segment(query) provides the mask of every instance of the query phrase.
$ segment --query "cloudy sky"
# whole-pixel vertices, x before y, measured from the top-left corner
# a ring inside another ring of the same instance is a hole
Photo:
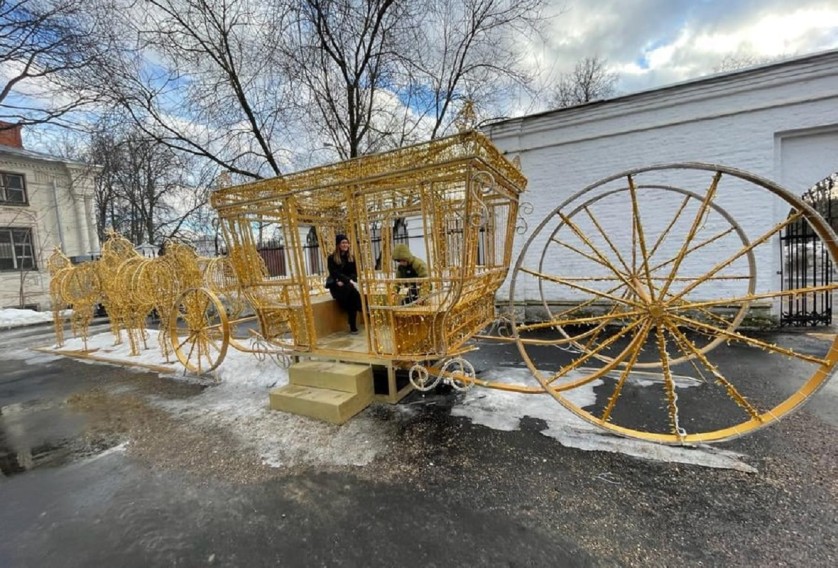
[[[791,57],[838,48],[838,0],[551,0],[550,15],[545,41],[534,42],[532,53],[533,61],[542,71],[545,82],[573,69],[576,62],[586,57],[597,56],[607,61],[609,67],[619,75],[618,91],[624,94],[696,78],[713,73],[726,56],[757,58]]]

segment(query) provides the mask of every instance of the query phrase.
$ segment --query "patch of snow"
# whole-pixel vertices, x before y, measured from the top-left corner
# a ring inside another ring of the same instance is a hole
[[[731,469],[748,472],[756,472],[754,468],[742,461],[744,455],[705,445],[690,447],[672,446],[620,437],[608,433],[580,418],[562,406],[549,394],[524,394],[485,388],[475,388],[466,392],[463,401],[452,408],[452,415],[466,417],[476,423],[498,430],[515,430],[520,428],[521,419],[527,416],[543,420],[548,426],[541,434],[554,438],[564,446],[583,450],[616,452],[650,460],[691,464],[715,468]],[[480,378],[500,383],[524,384],[531,375],[528,369],[505,369],[487,370]],[[579,408],[595,403],[594,388],[603,383],[598,380],[563,393],[566,398]],[[676,381],[677,386],[688,387],[696,383],[689,381]],[[638,381],[639,384],[654,384],[654,381]]]
[[[229,430],[244,444],[254,448],[266,464],[277,467],[291,465],[365,465],[388,448],[391,433],[367,413],[362,413],[340,427],[309,418],[270,410],[268,393],[271,388],[287,384],[289,375],[269,358],[260,360],[254,354],[235,350],[231,346],[222,363],[214,373],[218,381],[198,396],[176,400],[155,399],[151,402],[175,415],[196,423],[219,426]],[[742,461],[743,455],[709,446],[685,447],[662,445],[619,437],[606,433],[567,410],[548,394],[523,394],[487,388],[476,388],[465,393],[463,400],[452,408],[452,415],[466,417],[474,422],[494,429],[508,431],[519,429],[524,416],[545,420],[547,427],[541,432],[565,446],[586,450],[617,452],[646,459],[752,472],[753,468]],[[173,355],[168,363],[160,354],[156,331],[149,329],[146,343],[149,347],[136,356],[131,356],[127,338],[118,346],[108,332],[89,337],[87,346],[94,354],[114,361],[172,367],[172,377],[178,380],[195,380],[185,375]],[[481,377],[491,381],[521,384],[536,384],[528,369],[504,367],[485,371]],[[568,391],[565,395],[575,406],[584,407],[595,403],[594,388],[602,383],[598,380]],[[641,386],[656,384],[651,372],[631,379]],[[85,348],[80,338],[67,340],[63,349],[70,350]],[[676,377],[677,388],[688,388],[699,384],[692,379]],[[398,405],[401,413],[412,414],[417,410],[409,405]]]
[[[0,327],[9,328],[22,326],[52,321],[53,316],[51,311],[46,311],[40,312],[29,309],[3,308],[0,311]],[[62,313],[69,313],[69,310],[66,310]]]
[[[154,399],[151,403],[199,426],[210,425],[227,429],[245,445],[254,448],[265,464],[274,467],[295,465],[334,466],[350,465],[361,466],[368,464],[389,445],[390,437],[380,422],[362,413],[343,425],[337,426],[309,418],[270,410],[268,390],[288,383],[288,373],[269,358],[260,359],[253,353],[243,352],[229,347],[222,364],[212,373],[218,381],[197,396],[176,400]],[[115,346],[111,333],[101,333],[88,338],[88,350],[96,350],[92,354],[116,362],[172,367],[171,379],[180,380],[196,380],[185,374],[173,354],[169,363],[160,355],[157,330],[148,330],[147,349],[132,357],[127,339]],[[80,338],[65,341],[62,350],[80,350],[85,347]]]

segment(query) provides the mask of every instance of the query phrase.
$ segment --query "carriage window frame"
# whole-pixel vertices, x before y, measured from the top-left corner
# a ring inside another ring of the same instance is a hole
[[[34,252],[33,233],[32,228],[11,227],[0,227],[0,272],[6,272],[28,270],[37,270],[37,264]]]
[[[25,175],[18,173],[4,171],[0,171],[0,205],[25,206],[29,204]],[[12,198],[12,195],[19,195],[19,198]]]

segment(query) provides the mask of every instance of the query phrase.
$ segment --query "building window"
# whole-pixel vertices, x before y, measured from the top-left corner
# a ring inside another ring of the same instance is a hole
[[[11,228],[0,228],[0,270],[24,270],[36,268],[32,238],[32,233],[31,229]]]
[[[26,204],[27,200],[24,177],[22,174],[17,174],[4,172],[0,172],[0,204]]]

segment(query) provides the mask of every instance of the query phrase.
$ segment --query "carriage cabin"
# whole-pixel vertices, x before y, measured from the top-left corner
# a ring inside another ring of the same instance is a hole
[[[420,361],[434,361],[462,352],[465,342],[494,319],[495,293],[507,275],[518,212],[518,199],[527,182],[516,165],[505,158],[482,134],[470,131],[442,139],[257,182],[216,190],[211,203],[218,212],[228,253],[245,297],[255,310],[265,339],[284,343],[300,354],[389,367],[405,367]],[[358,285],[363,308],[359,318],[361,333],[350,336],[346,318],[325,288],[327,256],[333,252],[336,234],[348,235],[358,268]],[[413,254],[428,263],[429,276],[414,282],[425,292],[415,301],[406,303],[398,288],[408,283],[397,278],[392,253],[396,242],[407,242]],[[285,275],[271,277],[258,251],[261,238],[278,238],[284,242]],[[313,250],[305,235],[315,235],[319,246]],[[318,258],[313,260],[310,251],[319,249]],[[400,229],[409,228],[409,238]]]

